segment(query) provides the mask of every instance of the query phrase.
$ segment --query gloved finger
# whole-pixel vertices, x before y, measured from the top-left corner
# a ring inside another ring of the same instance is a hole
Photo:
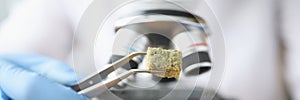
[[[35,54],[7,54],[3,55],[0,55],[0,58],[5,59],[5,60],[13,63],[24,68],[38,73],[50,79],[58,82],[62,84],[69,85],[69,86],[72,85],[76,84],[77,80],[76,74],[74,70],[71,67],[64,63],[47,57]]]
[[[9,97],[5,94],[1,88],[0,86],[0,100],[9,100]]]
[[[43,77],[36,73],[27,70],[23,68],[5,61],[0,61],[0,85],[5,94],[12,99],[21,100],[83,100],[86,98],[83,96],[78,94],[74,91],[68,87],[65,86],[49,80],[49,79]]]

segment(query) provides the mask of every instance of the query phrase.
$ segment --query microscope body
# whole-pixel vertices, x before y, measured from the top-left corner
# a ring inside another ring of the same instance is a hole
[[[199,99],[203,90],[203,86],[197,86],[197,77],[202,74],[211,70],[212,63],[210,57],[209,40],[208,42],[209,33],[204,19],[185,10],[169,2],[162,0],[137,0],[137,2],[130,4],[125,7],[120,9],[123,13],[114,25],[114,33],[115,31],[114,41],[112,49],[112,54],[108,63],[112,63],[133,52],[146,52],[148,47],[158,47],[166,49],[174,49],[182,51],[182,72],[179,79],[161,78],[152,75],[148,75],[141,77],[138,75],[131,77],[124,81],[119,83],[118,85],[110,89],[111,92],[123,99],[159,99],[164,97],[176,100],[187,99],[180,96],[181,95],[190,95],[190,98],[194,98]],[[120,69],[116,70],[116,75],[130,69],[143,69],[145,64],[144,56],[137,56],[131,60]],[[174,95],[165,96],[170,93],[173,92],[180,95]],[[107,97],[104,93],[98,97]],[[149,93],[154,96],[149,97]],[[196,83],[192,85],[188,83]],[[181,87],[176,85],[181,84]]]
[[[181,50],[183,54],[183,74],[188,75],[198,75],[210,70],[211,66],[211,62],[209,54],[209,49],[207,41],[208,35],[205,22],[201,17],[197,16],[185,11],[181,11],[176,9],[152,9],[138,12],[134,12],[124,17],[117,21],[115,28],[115,37],[113,49],[111,58],[110,63],[115,61],[133,52],[146,52],[147,47],[158,47],[168,49],[174,49]],[[139,64],[143,61],[143,57],[140,56],[135,58],[123,67],[128,70],[138,68]]]
[[[148,100],[165,99],[178,100],[206,98],[214,97],[220,82],[223,71],[224,59],[224,48],[221,28],[210,9],[204,0],[119,0],[115,0],[104,2],[95,0],[87,9],[81,20],[75,35],[79,37],[85,36],[90,38],[86,38],[79,49],[75,50],[73,59],[74,59],[75,70],[79,72],[88,74],[101,69],[108,63],[114,62],[133,52],[146,52],[148,47],[160,47],[166,49],[176,49],[182,51],[182,71],[180,77],[176,79],[159,78],[150,74],[140,73],[129,77],[121,81],[117,86],[110,88],[105,92],[93,93],[96,97],[91,97],[105,100],[126,99],[133,100],[138,99]],[[124,71],[132,69],[144,69],[145,61],[143,56],[137,56],[131,60],[121,68],[115,70],[116,73],[110,73],[111,77],[120,74]],[[92,88],[88,91],[97,91],[97,88]],[[98,33],[95,35],[87,35],[87,33]],[[105,7],[107,9],[98,9]],[[87,66],[89,63],[92,65]]]

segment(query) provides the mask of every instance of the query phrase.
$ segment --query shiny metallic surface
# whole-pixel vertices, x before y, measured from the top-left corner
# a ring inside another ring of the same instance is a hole
[[[143,15],[138,15],[121,18],[117,23],[115,27],[116,31],[116,36],[115,40],[114,47],[118,48],[126,46],[130,48],[143,48],[139,51],[145,51],[145,48],[150,47],[160,47],[168,49],[178,49],[183,51],[183,58],[189,55],[199,52],[208,52],[208,47],[206,39],[208,34],[205,30],[204,23],[197,22],[197,20],[192,18],[179,16],[170,15],[152,14],[141,14]],[[193,89],[193,84],[190,88],[186,83],[181,83],[187,85],[182,87],[176,88],[178,80],[159,78],[161,79],[152,78],[156,76],[148,75],[143,75],[139,74],[121,82],[123,84],[128,84],[127,86],[120,88],[112,88],[111,90],[114,94],[123,99],[141,99],[147,97],[151,94],[156,96],[152,97],[148,97],[152,99],[157,99],[162,98],[178,100],[187,98],[183,97],[167,96],[172,91],[179,96],[188,93],[197,93],[201,94],[202,90],[201,87],[197,87],[197,89]],[[211,62],[206,62],[202,63],[196,63],[189,66],[185,66],[182,73],[181,78],[187,82],[192,82],[196,80],[197,75],[202,74],[207,71],[210,70]],[[198,95],[194,95],[188,98],[192,99],[199,99]],[[113,53],[123,51],[120,49],[114,49]],[[153,86],[150,88],[140,88],[144,86]],[[188,76],[190,75],[194,75],[194,79]],[[200,69],[204,67],[209,69],[207,70]],[[195,71],[200,73],[196,74],[189,74],[196,72]],[[134,40],[145,40],[139,42]],[[141,37],[146,38],[148,39],[140,39]],[[161,89],[160,87],[165,87],[165,89]],[[145,66],[141,64],[139,67]],[[193,92],[189,92],[187,91],[193,90]],[[202,45],[196,45],[198,44],[204,44]],[[124,51],[123,54],[127,54]],[[200,59],[196,60],[200,62]],[[202,72],[198,71],[201,70]]]
[[[127,2],[117,9],[112,11],[108,16],[107,19],[101,17],[99,20],[104,22],[97,31],[99,35],[111,33],[115,37],[106,40],[112,40],[114,43],[113,49],[118,48],[110,55],[117,54],[129,54],[130,50],[124,50],[120,52],[117,49],[120,49],[119,44],[135,48],[142,48],[150,46],[155,47],[160,47],[168,49],[176,49],[184,51],[187,51],[184,56],[188,56],[198,51],[209,53],[210,50],[208,45],[204,45],[191,48],[185,46],[193,45],[192,42],[186,42],[182,39],[174,40],[177,36],[183,33],[186,34],[192,33],[198,35],[194,40],[202,42],[208,42],[205,40],[211,36],[216,37],[220,33],[219,28],[215,22],[215,20],[207,22],[212,23],[209,28],[215,29],[217,30],[208,31],[205,20],[210,19],[214,19],[213,13],[207,11],[207,7],[204,3],[198,7],[201,8],[205,8],[197,10],[196,14],[195,18],[184,17],[189,14],[183,14],[183,16],[176,14],[171,14],[166,10],[173,11],[179,11],[189,13],[189,10],[198,8],[194,6],[187,6],[184,4],[191,4],[196,1],[189,0],[185,1],[181,0],[168,1],[162,0],[135,0],[131,2]],[[211,98],[216,94],[215,89],[217,89],[219,84],[219,80],[223,70],[221,65],[220,70],[213,69],[207,73],[204,73],[200,75],[190,76],[186,76],[183,72],[179,79],[172,79],[169,81],[154,80],[152,75],[136,74],[120,82],[128,84],[117,88],[114,87],[100,95],[95,97],[102,100],[113,99],[130,99],[134,100],[145,99],[170,99],[174,100],[193,99],[197,99],[204,98],[204,100]],[[109,46],[107,42],[97,41],[96,48],[100,51],[107,48],[101,48],[105,45]],[[144,13],[150,10],[163,10],[168,12],[160,12],[155,14],[154,12],[148,13]],[[148,42],[141,42],[135,41],[142,37]],[[144,60],[143,59],[138,68],[144,68],[143,64]],[[221,57],[216,56],[216,61],[221,61],[222,57],[222,54]],[[116,43],[121,39],[128,41]],[[101,52],[99,53],[95,52],[99,55],[106,55]],[[181,4],[185,9],[178,5],[176,4]],[[98,38],[98,40],[102,40],[104,38]],[[179,45],[179,43],[183,43],[185,45]],[[219,45],[219,50],[223,49]],[[101,4],[101,2],[94,1],[97,3]],[[92,6],[96,8],[96,4]],[[223,39],[216,38],[221,41]],[[96,18],[98,16],[92,16]],[[207,32],[213,32],[211,34]],[[201,17],[206,19],[202,19]],[[217,35],[213,34],[217,33]],[[114,38],[119,37],[121,38]]]

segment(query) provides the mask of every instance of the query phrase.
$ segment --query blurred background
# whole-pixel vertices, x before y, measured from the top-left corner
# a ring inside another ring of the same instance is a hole
[[[222,97],[237,100],[289,100],[294,97],[294,100],[300,100],[300,64],[299,60],[300,54],[300,36],[299,32],[300,24],[300,15],[299,8],[300,0],[206,0],[218,19],[224,35],[226,48],[226,69],[222,83],[218,89]],[[3,39],[5,41],[0,41],[0,53],[6,52],[27,51],[32,51],[38,53],[67,62],[71,62],[72,58],[70,49],[72,44],[74,30],[82,14],[89,3],[88,0],[77,0],[70,2],[72,0],[56,0],[62,2],[54,2],[50,5],[46,2],[52,0],[44,0],[43,2],[39,2],[34,6],[28,5],[16,10],[18,14],[11,18],[10,23],[5,31],[8,38],[4,37],[1,33],[0,40]],[[16,5],[25,0],[0,0],[0,27]],[[93,40],[88,37],[94,35],[77,35],[79,39],[76,48],[78,51],[83,50],[82,56],[87,54],[86,46],[81,44],[89,43],[85,41]],[[89,59],[85,59],[79,62],[85,66],[92,66]],[[107,2],[98,8],[107,8],[113,5]],[[52,9],[53,5],[65,9]],[[107,60],[96,60],[98,61],[104,64]],[[104,11],[95,15],[99,16],[106,12]],[[27,13],[33,9],[35,10],[30,14]],[[45,5],[40,6],[36,6],[40,3]],[[31,0],[35,2],[43,0]],[[63,6],[56,5],[61,3]],[[110,0],[114,2],[119,0]],[[44,10],[49,12],[44,13]],[[53,41],[54,38],[58,41]],[[62,13],[67,15],[60,15]],[[103,59],[108,57],[104,56]],[[108,42],[102,42],[106,44]],[[143,94],[139,91],[138,93]],[[197,3],[192,3],[196,5]]]
[[[23,1],[21,0],[0,0],[0,22],[1,24],[3,20],[8,16],[9,12],[9,11],[17,1]]]

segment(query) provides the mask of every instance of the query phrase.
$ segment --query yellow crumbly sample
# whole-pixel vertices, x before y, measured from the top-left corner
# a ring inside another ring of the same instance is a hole
[[[146,58],[147,61],[146,64],[148,70],[154,70],[165,71],[165,73],[157,74],[153,74],[160,77],[175,78],[179,78],[181,70],[182,64],[182,56],[181,51],[177,50],[167,50],[160,48],[154,48],[148,47]]]

